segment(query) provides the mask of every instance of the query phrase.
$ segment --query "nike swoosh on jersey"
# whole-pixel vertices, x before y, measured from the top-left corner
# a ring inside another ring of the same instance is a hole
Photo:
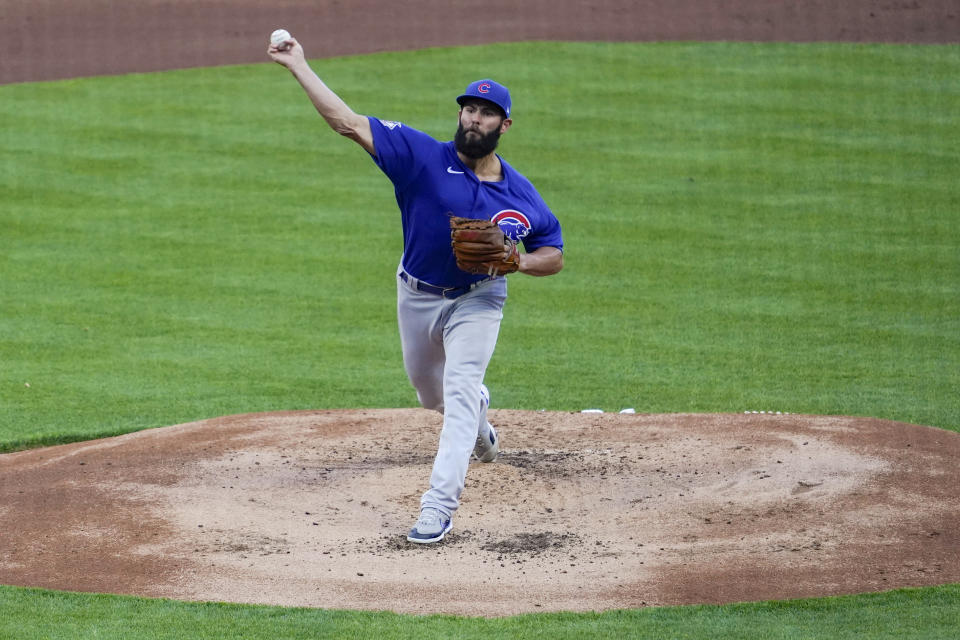
[[[453,170],[452,166],[448,166],[447,168],[447,172],[451,174],[462,174],[465,172],[461,171],[457,171]]]

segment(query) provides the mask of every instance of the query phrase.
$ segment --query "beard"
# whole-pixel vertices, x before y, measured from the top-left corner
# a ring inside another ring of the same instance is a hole
[[[462,123],[459,123],[454,141],[456,150],[469,158],[476,160],[486,156],[496,149],[501,135],[499,127],[486,134],[476,132],[468,139],[466,130],[464,130]]]

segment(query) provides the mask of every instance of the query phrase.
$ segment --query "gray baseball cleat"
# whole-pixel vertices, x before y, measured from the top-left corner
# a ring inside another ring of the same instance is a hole
[[[423,544],[438,542],[452,529],[452,519],[435,508],[427,507],[422,509],[419,517],[416,523],[407,536],[407,540],[414,543]]]
[[[489,433],[485,436],[478,432],[478,434],[473,454],[480,462],[486,463],[493,462],[497,457],[499,453],[499,438],[497,433],[493,426],[488,423],[489,427]],[[489,391],[485,385],[481,384],[480,388],[481,396],[481,418],[485,423],[487,409],[489,405],[490,399]]]

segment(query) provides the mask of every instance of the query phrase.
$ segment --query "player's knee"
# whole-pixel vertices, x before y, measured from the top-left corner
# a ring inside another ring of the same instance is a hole
[[[442,394],[438,396],[432,393],[425,393],[418,390],[417,394],[420,405],[426,409],[437,411],[442,414],[444,410],[444,406]]]

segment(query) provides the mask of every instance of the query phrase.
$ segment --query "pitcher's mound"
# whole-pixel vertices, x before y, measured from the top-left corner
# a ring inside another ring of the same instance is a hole
[[[960,581],[960,464],[960,434],[881,420],[791,415],[639,415],[490,411],[502,437],[503,451],[496,464],[472,463],[453,531],[438,545],[415,546],[405,542],[427,483],[441,423],[440,415],[422,410],[343,410],[232,416],[101,440],[0,456],[0,529],[3,533],[0,583],[57,589],[280,605],[494,616],[555,610],[599,610],[657,605],[775,599],[862,592]]]

